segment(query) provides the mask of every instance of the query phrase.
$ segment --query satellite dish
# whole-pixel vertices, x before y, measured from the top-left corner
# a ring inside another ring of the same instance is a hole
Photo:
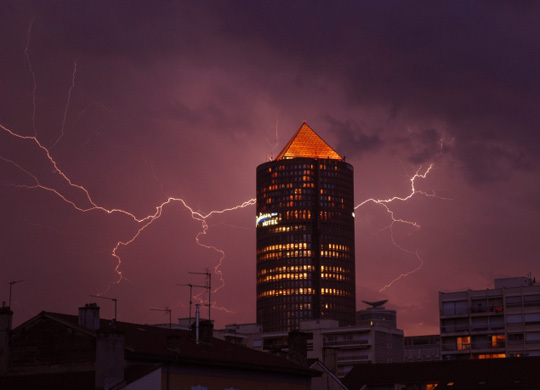
[[[385,304],[388,300],[383,300],[372,302],[362,300],[364,301],[361,301],[373,307],[374,308],[379,307]]]

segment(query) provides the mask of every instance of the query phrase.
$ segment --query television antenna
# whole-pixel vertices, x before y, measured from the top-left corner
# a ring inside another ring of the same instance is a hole
[[[186,286],[190,288],[189,299],[189,326],[191,326],[191,322],[192,304],[193,304],[192,297],[193,297],[192,292],[193,287],[202,288],[207,288],[207,286],[190,284],[176,284],[179,286]]]
[[[12,293],[12,287],[14,284],[22,282],[24,280],[16,280],[18,281],[13,281],[9,282],[9,287],[10,285],[9,292],[9,306],[11,309]]]
[[[208,319],[209,321],[211,317],[210,313],[211,305],[211,273],[210,273],[207,268],[205,272],[189,272],[189,274],[196,275],[205,275],[206,277],[206,284],[205,288],[207,289],[208,293]]]
[[[114,302],[114,316],[113,321],[116,322],[117,318],[117,298],[113,298],[102,296],[94,295],[90,295],[90,297],[100,298],[102,299],[106,299]]]

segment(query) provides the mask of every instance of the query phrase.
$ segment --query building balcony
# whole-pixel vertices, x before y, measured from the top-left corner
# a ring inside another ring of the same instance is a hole
[[[367,340],[343,340],[339,341],[325,341],[324,344],[325,347],[335,347],[342,346],[353,347],[366,348],[370,348],[371,346],[370,342]]]

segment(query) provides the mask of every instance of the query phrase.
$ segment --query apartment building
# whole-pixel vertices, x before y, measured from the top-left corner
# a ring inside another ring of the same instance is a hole
[[[495,279],[495,288],[483,290],[471,290],[447,293],[439,292],[441,342],[441,356],[442,360],[465,359],[477,359],[534,356],[540,356],[540,284],[530,277]]]

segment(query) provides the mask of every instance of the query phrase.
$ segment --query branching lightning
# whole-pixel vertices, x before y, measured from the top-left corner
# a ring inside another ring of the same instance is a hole
[[[29,26],[24,52],[25,57],[32,80],[32,123],[33,135],[24,135],[0,123],[0,130],[6,134],[21,141],[30,143],[38,147],[52,168],[52,173],[58,175],[68,188],[83,194],[83,200],[78,201],[56,186],[44,185],[36,175],[16,161],[0,156],[0,160],[11,165],[31,179],[32,184],[12,184],[16,187],[28,189],[39,189],[51,193],[76,210],[83,213],[95,211],[110,214],[120,214],[126,216],[137,225],[136,231],[127,240],[118,240],[111,253],[116,261],[115,271],[117,278],[108,284],[107,289],[99,295],[107,293],[113,285],[118,284],[123,280],[128,280],[121,271],[122,259],[119,253],[120,247],[126,247],[136,241],[145,230],[163,215],[164,208],[173,203],[179,203],[190,212],[191,217],[201,223],[201,231],[196,235],[195,240],[198,246],[214,251],[219,254],[219,260],[214,269],[214,273],[219,276],[220,285],[212,291],[216,292],[224,287],[225,283],[221,269],[225,256],[225,252],[217,247],[203,243],[201,238],[208,233],[209,226],[206,220],[211,216],[241,209],[255,204],[255,199],[251,199],[233,207],[217,210],[213,210],[207,213],[196,211],[181,198],[175,197],[169,197],[155,208],[155,213],[140,217],[129,211],[119,208],[107,208],[97,203],[85,187],[72,181],[68,175],[61,169],[53,157],[51,151],[63,137],[73,90],[76,83],[77,61],[74,62],[71,83],[68,92],[59,135],[51,146],[47,147],[39,140],[36,122],[37,100],[37,83],[29,52],[30,41],[33,19]],[[207,302],[214,308],[229,311],[222,307],[217,307],[215,302]]]
[[[36,122],[37,106],[37,83],[29,52],[31,31],[34,19],[29,25],[24,54],[32,82],[32,125],[33,135],[24,135],[0,123],[0,130],[6,134],[21,141],[30,143],[37,147],[43,154],[47,162],[51,165],[53,174],[57,174],[68,188],[83,194],[83,200],[76,200],[66,192],[54,186],[43,184],[38,176],[16,161],[0,156],[0,160],[11,165],[32,180],[31,184],[15,184],[16,188],[37,189],[51,193],[77,211],[84,213],[96,211],[108,214],[120,214],[129,218],[136,226],[135,232],[127,239],[117,241],[111,252],[116,262],[114,269],[117,278],[109,283],[107,287],[100,295],[107,293],[112,287],[127,279],[122,272],[122,258],[119,253],[121,248],[127,247],[136,241],[144,231],[163,215],[165,207],[177,202],[190,212],[191,218],[201,224],[201,230],[195,235],[195,242],[200,246],[216,253],[219,257],[217,263],[213,268],[214,274],[219,276],[219,285],[211,291],[216,293],[226,285],[221,268],[225,259],[225,252],[216,246],[203,243],[203,237],[207,235],[209,227],[208,220],[211,216],[233,211],[255,205],[256,199],[250,199],[238,205],[220,210],[213,210],[207,213],[196,211],[186,203],[184,199],[176,197],[169,197],[155,208],[155,212],[141,217],[121,208],[107,208],[95,201],[85,186],[73,182],[70,178],[59,166],[50,152],[60,141],[64,135],[73,91],[76,85],[77,69],[78,63],[74,60],[71,82],[67,95],[60,128],[60,133],[50,147],[46,147],[38,138],[38,131]],[[383,207],[390,217],[390,224],[382,229],[389,229],[392,243],[400,250],[417,258],[418,264],[415,268],[398,276],[382,287],[379,291],[381,292],[389,288],[398,281],[420,270],[424,266],[424,261],[417,250],[407,249],[400,245],[395,238],[393,228],[396,223],[404,224],[416,228],[421,228],[418,223],[397,217],[391,207],[392,202],[405,202],[416,196],[438,197],[434,194],[416,189],[416,180],[425,179],[433,168],[432,163],[423,172],[421,166],[410,179],[410,194],[402,197],[396,196],[386,199],[369,198],[355,206],[355,210],[370,203]],[[272,151],[277,147],[278,131],[278,122],[276,117],[275,132],[275,145],[271,145]],[[208,302],[212,307],[220,310],[229,311],[223,307],[218,307],[216,302]],[[202,293],[194,297],[200,300]],[[90,109],[91,105],[84,110]]]
[[[121,268],[122,260],[118,252],[119,248],[128,246],[138,239],[141,233],[155,221],[161,217],[165,206],[175,202],[179,203],[189,211],[193,219],[201,223],[202,231],[198,233],[195,239],[197,244],[202,247],[212,250],[220,254],[219,262],[214,268],[215,273],[219,276],[221,283],[213,292],[215,292],[222,288],[225,284],[220,268],[225,257],[225,252],[217,247],[205,244],[201,241],[201,237],[207,234],[208,226],[207,219],[211,216],[217,214],[221,214],[250,206],[255,204],[255,199],[251,199],[233,207],[220,210],[213,210],[205,214],[195,210],[186,203],[182,198],[170,197],[166,200],[156,207],[155,213],[142,217],[138,217],[134,214],[128,211],[118,208],[108,208],[98,205],[92,198],[88,190],[83,186],[72,182],[68,176],[60,169],[47,148],[34,136],[24,136],[19,134],[0,123],[0,129],[14,137],[24,140],[32,142],[40,148],[45,154],[48,160],[54,169],[54,172],[59,174],[69,186],[83,192],[89,204],[85,206],[79,204],[57,189],[49,186],[43,185],[36,176],[16,162],[7,158],[0,156],[1,160],[12,165],[28,176],[34,181],[32,185],[21,184],[15,185],[20,188],[33,189],[40,189],[52,193],[78,211],[82,212],[99,211],[109,214],[119,213],[127,216],[133,220],[139,226],[136,231],[128,240],[122,241],[118,241],[112,251],[112,256],[118,261],[114,269],[118,277],[115,281],[110,282],[105,293],[110,289],[113,284],[118,284],[125,278],[122,273]]]
[[[64,135],[64,131],[71,98],[72,91],[75,86],[75,82],[77,69],[77,61],[75,61],[72,76],[72,82],[70,87],[68,91],[67,101],[65,106],[61,128],[61,132],[60,134],[53,144],[51,145],[50,150],[52,150]]]
[[[29,53],[30,40],[32,28],[35,17],[31,21],[27,33],[27,38],[24,51],[25,57],[27,62],[33,85],[32,88],[32,102],[33,106],[32,111],[32,124],[34,136],[37,136],[36,115],[37,105],[36,98],[37,84],[35,74],[33,70],[32,64]]]
[[[373,198],[367,199],[355,206],[355,210],[369,203],[373,203],[382,207],[383,207],[390,217],[390,224],[382,229],[389,229],[392,243],[400,250],[406,253],[413,255],[417,258],[419,265],[410,271],[401,274],[382,287],[378,292],[381,292],[392,286],[396,282],[416,272],[422,268],[424,264],[424,261],[417,250],[413,251],[405,248],[398,244],[394,236],[393,226],[397,223],[405,224],[416,228],[420,228],[419,224],[415,222],[396,217],[394,211],[390,208],[390,204],[394,202],[405,202],[417,195],[428,197],[439,197],[433,192],[427,192],[416,189],[415,185],[416,179],[425,179],[433,168],[433,164],[430,164],[426,170],[421,174],[422,167],[419,167],[415,173],[410,179],[411,191],[407,196],[402,197],[396,196],[386,199],[377,199]]]

